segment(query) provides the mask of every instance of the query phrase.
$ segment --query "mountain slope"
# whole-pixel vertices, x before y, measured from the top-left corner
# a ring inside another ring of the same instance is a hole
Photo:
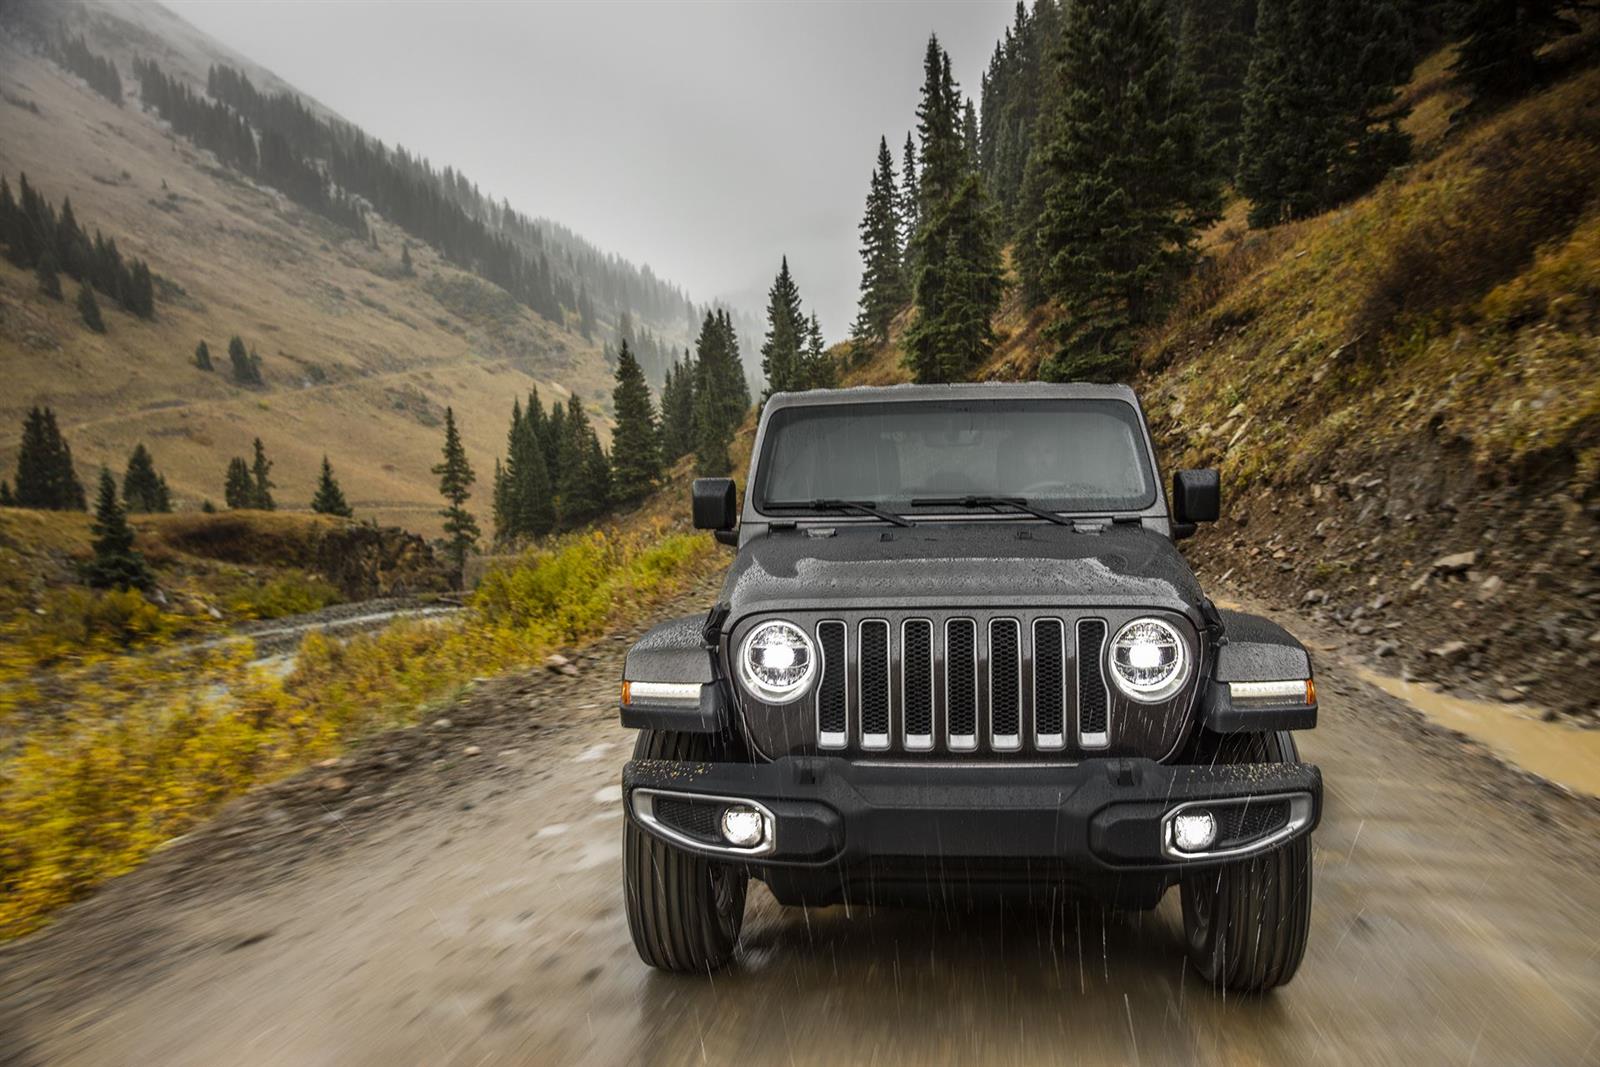
[[[264,90],[282,84],[152,3],[101,7],[21,5],[0,21],[0,168],[15,192],[20,174],[58,207],[69,196],[79,222],[115,238],[123,253],[146,259],[159,279],[156,319],[142,322],[103,303],[109,331],[97,336],[82,326],[73,305],[77,284],[64,279],[65,301],[44,299],[32,275],[0,261],[0,354],[8,387],[0,395],[0,476],[9,477],[17,455],[15,428],[31,404],[54,406],[86,480],[101,462],[119,471],[135,442],[146,442],[183,507],[221,498],[223,468],[259,435],[273,460],[280,505],[306,506],[323,452],[328,454],[357,513],[431,532],[437,529],[437,495],[429,469],[437,461],[444,407],[455,407],[478,479],[477,512],[487,519],[488,481],[513,399],[536,386],[547,401],[576,394],[604,421],[612,382],[598,330],[587,341],[575,328],[548,321],[437,254],[373,212],[367,215],[377,248],[227,168],[141,109],[130,60],[141,55],[203,86],[208,65],[222,61],[243,69]],[[39,40],[51,30],[85,35],[91,48],[115,60],[122,73],[126,103],[118,108],[36,51]],[[249,390],[233,383],[225,352],[234,333],[259,352],[266,384]],[[218,369],[208,374],[193,365],[193,349],[204,338]],[[409,245],[415,274],[401,271],[401,246]],[[557,229],[558,248],[571,250],[576,237]],[[673,327],[688,329],[682,307],[671,309]]]
[[[1262,231],[1245,230],[1241,203],[1204,238],[1205,255],[1166,321],[1139,339],[1136,380],[1167,466],[1218,466],[1223,472],[1227,519],[1185,547],[1205,570],[1253,593],[1301,606],[1359,636],[1384,666],[1591,720],[1600,713],[1589,679],[1600,664],[1600,122],[1600,75],[1587,37],[1573,40],[1566,78],[1496,114],[1451,126],[1463,99],[1448,76],[1448,49],[1424,62],[1406,93],[1417,158],[1370,194],[1325,215]],[[996,321],[999,342],[980,379],[1031,379],[1050,350],[1048,311],[1028,311],[1013,294]],[[852,385],[907,380],[897,344],[846,356]]]

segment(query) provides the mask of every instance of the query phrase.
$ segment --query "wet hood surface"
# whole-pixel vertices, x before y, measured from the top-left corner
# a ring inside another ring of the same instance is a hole
[[[1106,527],[1096,534],[1046,524],[960,523],[945,525],[924,524],[908,529],[863,524],[841,525],[824,536],[821,531],[785,531],[751,541],[743,547],[727,575],[723,595],[735,618],[755,613],[814,608],[852,608],[922,606],[1140,605],[1182,612],[1197,620],[1203,594],[1191,570],[1171,540],[1136,526]]]

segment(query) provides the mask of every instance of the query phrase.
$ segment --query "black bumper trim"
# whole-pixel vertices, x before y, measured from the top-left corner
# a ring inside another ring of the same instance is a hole
[[[801,867],[906,862],[939,863],[955,859],[1000,863],[1054,862],[1099,871],[1176,871],[1221,861],[1202,858],[1177,861],[1162,852],[1161,819],[1181,802],[1305,794],[1311,798],[1312,818],[1295,836],[1311,831],[1320,819],[1322,788],[1320,770],[1304,762],[1208,766],[1167,765],[1146,759],[1103,759],[1073,765],[1017,766],[856,762],[838,757],[786,757],[770,763],[701,763],[643,760],[628,762],[622,775],[625,795],[638,787],[756,800],[776,818],[776,847],[759,861],[762,866]]]

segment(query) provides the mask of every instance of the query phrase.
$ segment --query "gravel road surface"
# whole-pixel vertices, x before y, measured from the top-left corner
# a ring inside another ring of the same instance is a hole
[[[376,739],[342,761],[253,794],[31,939],[0,950],[0,1062],[20,1064],[147,1064],[824,1063],[1579,1064],[1600,1062],[1600,807],[1511,770],[1359,678],[1349,651],[1289,619],[1317,651],[1323,725],[1301,739],[1303,757],[1322,765],[1327,784],[1325,821],[1315,837],[1316,884],[1311,946],[1296,980],[1271,996],[1249,999],[1216,996],[1184,965],[1175,893],[1154,912],[1122,917],[1085,906],[969,905],[950,911],[787,910],[753,889],[740,963],[715,979],[663,977],[637,962],[621,909],[619,772],[632,740],[617,724],[612,702],[627,633],[580,656],[576,678],[536,670],[482,683],[438,721]],[[703,588],[681,610],[708,602]]]

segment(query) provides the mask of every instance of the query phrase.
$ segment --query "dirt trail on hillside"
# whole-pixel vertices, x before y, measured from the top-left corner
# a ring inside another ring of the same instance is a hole
[[[673,978],[647,971],[634,956],[621,907],[619,768],[631,745],[611,706],[625,642],[622,635],[591,650],[574,679],[536,671],[483,684],[439,722],[378,739],[341,764],[255,794],[30,940],[0,950],[0,1062],[26,1064],[937,1063],[1585,1064],[1600,1058],[1600,808],[1506,769],[1361,680],[1336,650],[1319,655],[1322,727],[1301,739],[1304,757],[1321,764],[1327,781],[1326,818],[1315,838],[1316,885],[1311,947],[1295,982],[1267,998],[1217,997],[1184,964],[1175,894],[1149,915],[1109,916],[1087,907],[980,907],[951,912],[780,909],[762,890],[753,891],[741,960],[715,979]]]

